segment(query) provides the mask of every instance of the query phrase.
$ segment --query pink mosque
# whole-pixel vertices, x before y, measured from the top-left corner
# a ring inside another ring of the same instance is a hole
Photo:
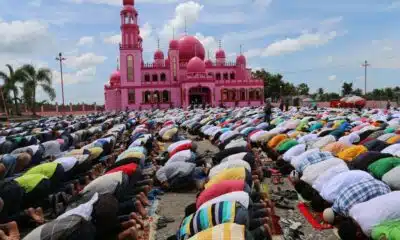
[[[238,106],[258,106],[263,104],[263,88],[264,84],[262,80],[253,78],[251,71],[246,65],[246,58],[241,54],[236,58],[236,62],[227,62],[224,50],[220,47],[215,54],[215,62],[210,59],[205,60],[205,48],[196,37],[186,35],[178,40],[173,39],[169,43],[168,56],[164,58],[164,54],[159,48],[154,54],[154,62],[145,64],[142,57],[143,51],[138,22],[138,13],[134,6],[134,0],[123,0],[123,7],[120,14],[121,18],[121,31],[122,41],[120,45],[120,68],[111,75],[109,83],[104,86],[105,104],[106,111],[119,110],[130,110],[179,107],[185,108],[192,104],[207,104],[211,106],[218,106],[223,105],[227,107]]]

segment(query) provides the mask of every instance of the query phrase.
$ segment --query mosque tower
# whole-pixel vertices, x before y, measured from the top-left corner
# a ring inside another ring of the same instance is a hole
[[[138,22],[138,13],[134,7],[134,0],[123,0],[123,7],[120,13],[121,19],[121,37],[122,37],[120,45],[120,61],[121,67],[120,71],[121,77],[121,84],[128,86],[132,86],[139,85],[141,77],[142,53],[142,39],[139,34],[140,32]]]

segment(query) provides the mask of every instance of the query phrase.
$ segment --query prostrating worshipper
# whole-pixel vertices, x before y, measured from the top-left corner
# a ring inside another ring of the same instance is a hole
[[[387,153],[383,153],[374,151],[368,151],[358,156],[352,161],[348,163],[349,167],[349,168],[354,169],[362,170],[364,171],[368,171],[368,166],[378,160],[381,159],[389,157],[392,157],[392,155]]]
[[[375,178],[380,179],[388,172],[394,168],[400,165],[400,158],[396,157],[390,157],[388,158],[384,158],[377,161],[368,166],[368,170]]]
[[[271,240],[271,231],[269,225],[265,224],[261,227],[250,232],[246,229],[244,225],[241,225],[233,223],[223,223],[225,224],[220,224],[208,229],[198,233],[188,240],[200,240],[204,239],[215,240],[224,239],[247,240],[255,240],[260,239]]]
[[[345,240],[356,239],[359,228],[365,236],[374,240],[389,239],[395,239],[396,234],[392,235],[390,225],[394,228],[398,228],[398,224],[393,224],[393,221],[397,221],[400,220],[400,208],[398,207],[400,203],[400,191],[395,191],[376,197],[364,202],[356,204],[349,210],[349,218],[341,222],[338,230],[341,239]]]
[[[138,233],[136,225],[140,220],[134,214],[126,221],[121,221],[118,216],[118,201],[112,194],[106,194],[102,195],[97,193],[88,201],[69,210],[54,220],[38,227],[28,234],[23,240],[31,240],[62,239],[108,239],[114,235],[118,235],[117,239],[130,239],[135,240],[139,239]]]
[[[207,189],[208,188],[215,184],[217,184],[226,180],[240,180],[245,181],[247,185],[252,186],[253,179],[252,178],[251,172],[244,167],[237,167],[235,168],[231,168],[223,169],[218,173],[215,175],[210,177],[204,187]]]
[[[239,202],[233,201],[222,201],[224,202],[219,202],[206,207],[204,207],[189,215],[184,218],[181,224],[177,235],[177,239],[187,239],[195,235],[200,232],[214,227],[220,224],[229,223],[233,223],[243,225],[248,229],[253,230],[258,228],[265,224],[269,221],[267,217],[263,217],[253,218],[254,215],[249,210],[242,206]],[[263,235],[264,239],[269,239],[272,237],[269,235]]]
[[[190,189],[201,186],[202,183],[205,179],[208,169],[203,167],[196,167],[196,164],[191,162],[173,161],[158,169],[155,175],[155,180],[159,182],[162,187],[171,191],[180,191]]]
[[[147,215],[144,205],[148,204],[148,202],[144,195],[146,195],[150,189],[146,188],[139,188],[135,194],[135,190],[131,188],[129,176],[125,172],[119,171],[103,175],[90,182],[79,194],[74,200],[81,202],[86,200],[92,197],[95,193],[104,194],[111,194],[116,197],[119,202],[119,215],[123,215],[128,214],[131,212],[137,212],[144,217],[148,216]],[[143,194],[139,191],[143,190]]]
[[[31,160],[31,164],[35,165],[41,163],[43,160],[44,149],[43,145],[37,144],[39,145],[33,145],[16,149],[15,150],[11,152],[11,154],[28,153],[30,154],[32,158]]]
[[[353,183],[340,189],[332,207],[324,210],[323,217],[326,222],[331,223],[335,223],[335,216],[341,216],[348,217],[350,209],[356,204],[364,202],[377,197],[383,195],[390,193],[390,188],[384,183],[378,180],[372,179],[364,179],[358,182]]]
[[[320,176],[326,171],[335,166],[340,165],[345,166],[346,164],[341,159],[337,158],[331,158],[326,160],[312,165],[307,167],[303,172],[302,176],[300,179],[305,182],[312,186],[314,183],[318,178]]]
[[[14,176],[12,175],[20,173],[23,171],[29,166],[32,158],[30,154],[26,153],[22,153],[18,154],[6,154],[0,157],[0,179],[8,178]]]

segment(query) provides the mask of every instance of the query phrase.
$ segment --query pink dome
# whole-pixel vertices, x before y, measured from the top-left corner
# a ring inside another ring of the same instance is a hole
[[[164,55],[162,51],[161,50],[157,50],[154,54],[154,60],[159,60],[162,59],[160,60],[164,59]]]
[[[134,4],[134,0],[123,0],[123,5],[132,5],[133,7]]]
[[[209,67],[213,65],[212,61],[209,59],[208,58],[205,62],[206,67]]]
[[[169,49],[174,50],[178,50],[179,48],[179,41],[177,40],[171,40],[169,44]]]
[[[205,50],[201,42],[196,38],[192,36],[183,36],[179,41],[179,54],[180,62],[187,62],[196,56],[202,60],[204,60],[205,56]]]
[[[216,52],[216,56],[217,60],[219,58],[226,58],[224,50],[220,49]]]
[[[120,73],[117,69],[116,71],[112,73],[110,77],[110,81],[119,81],[121,76],[120,77]]]
[[[238,64],[242,64],[246,65],[246,59],[244,55],[239,55],[236,59],[236,63]]]
[[[188,62],[187,67],[187,73],[204,73],[206,71],[206,67],[204,61],[198,57],[194,57]]]

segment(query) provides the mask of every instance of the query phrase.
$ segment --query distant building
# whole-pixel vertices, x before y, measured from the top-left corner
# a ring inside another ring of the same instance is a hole
[[[205,60],[205,49],[199,40],[192,36],[185,35],[178,40],[170,40],[167,58],[159,48],[154,54],[154,63],[143,63],[143,51],[138,22],[138,13],[134,7],[134,0],[123,0],[123,7],[121,11],[121,31],[122,40],[120,44],[120,61],[121,67],[111,75],[109,83],[104,86],[105,102],[105,110],[113,110],[162,108],[179,107],[186,107],[191,104],[208,104],[216,107],[222,103],[226,106],[258,106],[263,104],[263,80],[252,78],[251,69],[246,68],[246,58],[241,54],[236,58],[236,62],[226,62],[226,56],[224,50],[220,48],[215,54],[216,62],[209,59]]]

